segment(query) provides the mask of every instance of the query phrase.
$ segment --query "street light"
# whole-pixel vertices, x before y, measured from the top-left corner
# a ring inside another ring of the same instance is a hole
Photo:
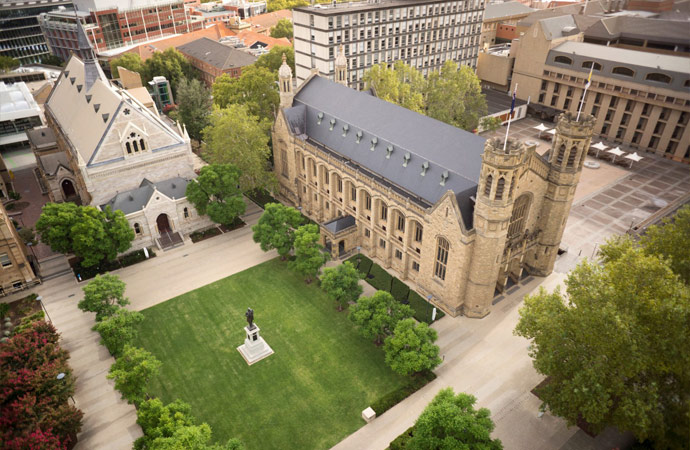
[[[49,321],[50,322],[52,323],[52,320],[48,314],[47,310],[44,305],[42,301],[42,296],[38,295],[35,300],[38,301],[41,306],[41,307]]]
[[[62,380],[65,378],[66,374],[62,372],[56,376],[57,380]],[[72,395],[68,396],[72,399],[74,405],[76,402]]]

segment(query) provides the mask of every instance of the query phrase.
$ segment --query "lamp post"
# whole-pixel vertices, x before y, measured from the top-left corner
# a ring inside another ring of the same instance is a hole
[[[58,380],[62,380],[65,378],[66,374],[62,372],[56,376],[57,381]],[[69,396],[73,403],[74,404],[76,404],[76,402],[72,395]]]
[[[35,300],[38,301],[41,306],[42,310],[45,312],[46,316],[51,324],[52,322],[52,320],[48,314],[47,310],[44,305],[42,301],[42,296],[38,295]]]

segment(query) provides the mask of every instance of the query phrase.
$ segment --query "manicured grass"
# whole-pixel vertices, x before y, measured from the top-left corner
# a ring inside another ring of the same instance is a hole
[[[223,442],[232,437],[240,438],[249,449],[326,449],[364,425],[360,412],[381,396],[405,384],[409,380],[395,374],[385,365],[383,351],[359,335],[347,317],[347,312],[336,312],[335,306],[315,284],[306,285],[301,277],[288,269],[286,263],[275,259],[143,311],[145,318],[140,327],[137,344],[147,349],[163,362],[160,375],[150,384],[150,393],[161,398],[166,403],[179,398],[191,404],[193,413],[198,419],[210,423],[216,442]],[[244,341],[245,311],[251,306],[262,335],[276,353],[249,367],[236,349]]]

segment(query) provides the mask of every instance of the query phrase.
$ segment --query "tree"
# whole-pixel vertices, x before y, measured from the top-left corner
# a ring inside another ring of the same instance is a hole
[[[57,67],[64,67],[65,63],[66,62],[59,57],[55,55],[51,54],[45,54],[40,56],[40,63],[46,65],[51,65]]]
[[[358,281],[362,278],[361,274],[348,260],[343,263],[335,268],[325,268],[321,277],[321,287],[326,292],[329,297],[338,303],[338,311],[342,311],[344,306],[351,302],[356,302],[363,290]]]
[[[454,126],[470,131],[477,128],[480,118],[486,115],[488,111],[486,101],[481,91],[481,83],[471,67],[464,65],[459,66],[454,62],[448,59],[442,67],[440,72],[433,72],[429,75],[426,94],[427,110],[428,116]]]
[[[122,398],[127,399],[129,403],[137,405],[145,400],[145,393],[146,387],[150,379],[157,374],[162,363],[146,350],[128,345],[126,345],[122,354],[111,367],[107,378],[115,381],[115,388],[121,392]]]
[[[475,411],[474,406],[477,400],[474,396],[463,393],[455,395],[452,388],[446,388],[439,392],[418,418],[414,426],[413,436],[407,443],[406,448],[414,450],[449,449],[478,450],[501,450],[503,447],[500,440],[491,438],[491,433],[494,428],[494,424],[490,417],[490,412],[486,407]]]
[[[254,64],[256,66],[265,68],[274,73],[277,74],[279,69],[282,64],[282,54],[286,55],[287,64],[291,67],[292,73],[295,74],[295,67],[294,48],[290,46],[275,46],[267,53],[260,56]]]
[[[275,248],[283,261],[287,256],[293,248],[295,237],[295,231],[303,222],[303,218],[299,211],[294,208],[285,206],[278,203],[266,203],[264,211],[257,224],[252,227],[254,242],[259,243],[262,251],[267,252]]]
[[[70,202],[63,203],[49,203],[43,206],[42,213],[36,225],[36,230],[40,233],[42,241],[51,247],[53,251],[63,253],[73,253],[84,260],[80,263],[85,267],[93,266],[101,262],[115,259],[118,253],[124,252],[130,247],[135,235],[122,211],[112,211],[109,206],[103,211],[91,206],[78,206]]]
[[[437,340],[437,332],[425,323],[416,323],[414,319],[408,318],[397,323],[392,336],[387,337],[384,344],[385,361],[393,371],[401,375],[408,375],[418,373],[425,370],[432,370],[442,362],[439,356],[439,347],[433,343]]]
[[[380,290],[370,297],[364,297],[360,298],[350,311],[350,320],[359,326],[359,330],[363,336],[369,339],[373,339],[377,346],[381,344],[385,337],[392,335],[398,323],[413,316],[413,311],[411,307],[396,301],[392,295],[388,292]]]
[[[312,279],[318,272],[321,267],[330,257],[327,253],[322,252],[323,247],[318,242],[320,238],[318,225],[312,224],[303,225],[296,229],[294,245],[295,249],[295,261],[291,263],[292,267],[304,276],[307,283],[311,283]]]
[[[211,112],[212,100],[208,89],[197,79],[180,78],[178,85],[176,97],[178,105],[178,117],[185,125],[188,133],[191,138],[196,140],[200,140],[202,136],[202,131],[209,123],[209,116]]]
[[[144,317],[141,313],[134,311],[130,311],[123,308],[119,308],[111,315],[105,318],[94,326],[93,330],[98,332],[101,336],[100,343],[106,347],[112,356],[116,358],[121,355],[125,345],[131,344],[137,333],[135,325],[143,321]]]
[[[382,63],[375,65],[364,74],[364,79],[367,89],[373,88],[378,98],[397,104],[403,107],[423,114],[425,111],[424,94],[426,87],[426,81],[421,72],[399,60],[394,63],[394,68],[388,68],[386,64]]]
[[[163,76],[169,81],[175,97],[177,96],[179,84],[183,78],[189,80],[198,78],[198,72],[190,62],[176,49],[171,47],[162,52],[155,52],[151,57],[146,60],[145,65],[146,81],[150,80],[155,76]]]
[[[682,208],[671,218],[664,218],[661,225],[653,225],[648,228],[642,237],[640,243],[645,252],[650,255],[658,255],[669,259],[669,266],[673,272],[680,276],[686,284],[690,284],[690,245],[688,241],[690,234],[690,206],[687,205]]]
[[[3,72],[8,72],[16,68],[20,65],[19,61],[11,57],[2,55],[0,58],[0,72],[5,73]]]
[[[539,390],[543,405],[572,424],[583,418],[595,433],[609,425],[632,432],[640,442],[650,437],[658,448],[680,448],[690,440],[690,370],[690,290],[668,266],[672,261],[653,254],[627,240],[614,240],[601,247],[604,256],[599,263],[584,260],[567,277],[565,297],[559,290],[549,293],[542,289],[539,293],[526,298],[515,333],[531,340],[530,353],[536,371],[549,377],[549,382]]]
[[[280,99],[276,83],[277,79],[276,74],[265,68],[251,65],[244,68],[239,78],[232,78],[226,74],[218,78],[213,86],[213,102],[222,109],[233,103],[246,105],[249,114],[256,116],[262,121],[273,122]]]
[[[211,116],[211,123],[203,132],[204,140],[206,144],[203,154],[204,158],[210,163],[221,164],[234,164],[240,171],[240,188],[244,191],[271,185],[274,179],[272,172],[269,165],[270,150],[268,146],[268,136],[266,132],[269,124],[260,122],[256,116],[250,114],[246,105],[233,104],[223,109],[215,108]]]
[[[291,10],[296,7],[301,6],[305,6],[309,5],[309,1],[305,0],[269,0],[267,6],[267,11],[270,12],[282,10],[287,9]]]
[[[117,68],[122,67],[140,74],[143,84],[151,79],[148,75],[146,66],[144,61],[141,60],[139,54],[133,53],[124,53],[123,55],[110,61],[110,65],[111,73],[113,78],[119,78],[120,76]]]
[[[126,286],[124,282],[120,280],[118,276],[107,273],[103,275],[97,275],[93,280],[83,287],[84,297],[78,304],[78,308],[85,312],[96,312],[96,321],[100,322],[106,318],[113,315],[119,308],[129,304],[129,300],[123,296]]]
[[[207,214],[214,222],[230,226],[246,209],[242,194],[238,187],[240,172],[233,164],[211,164],[202,168],[198,177],[190,181],[186,189],[186,197],[195,207],[200,214]]]
[[[274,38],[282,38],[284,37],[292,40],[293,36],[293,24],[291,20],[287,18],[284,18],[279,20],[272,29],[271,27],[270,36]]]
[[[492,132],[496,130],[501,127],[502,121],[499,117],[493,116],[486,116],[481,119],[479,125],[480,131],[487,132]]]

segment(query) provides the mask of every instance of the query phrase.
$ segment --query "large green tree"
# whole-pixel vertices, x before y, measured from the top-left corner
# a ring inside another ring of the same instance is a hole
[[[280,100],[276,83],[277,77],[275,73],[266,68],[251,65],[244,68],[239,78],[233,78],[225,74],[217,78],[213,86],[213,102],[221,108],[224,108],[231,104],[245,104],[250,115],[258,116],[260,120],[272,122]]]
[[[386,64],[382,63],[372,66],[364,75],[364,79],[367,89],[373,88],[378,98],[397,104],[405,108],[421,113],[425,113],[425,103],[424,96],[427,84],[421,72],[399,60],[394,63],[393,68],[388,68]]]
[[[425,323],[417,323],[412,317],[399,321],[396,325],[392,336],[387,337],[384,343],[385,361],[393,371],[401,375],[408,375],[434,369],[442,362],[439,356],[439,347],[434,343],[437,338],[437,332]]]
[[[210,92],[198,79],[193,79],[181,78],[178,84],[176,99],[178,105],[178,116],[181,122],[185,124],[189,136],[197,141],[201,139],[203,129],[208,126],[212,103]]]
[[[666,218],[662,220],[662,225],[654,225],[649,227],[641,239],[641,245],[646,254],[663,256],[669,260],[669,266],[673,272],[680,276],[686,284],[690,284],[690,205],[687,205],[682,208],[671,218]]]
[[[136,311],[130,311],[124,308],[119,308],[111,315],[105,318],[94,326],[93,330],[98,332],[101,336],[100,343],[106,347],[112,356],[117,358],[121,355],[125,345],[131,344],[137,333],[135,326],[143,320],[144,316],[140,313]]]
[[[485,98],[481,91],[481,83],[471,67],[464,65],[459,66],[454,62],[448,59],[442,67],[440,72],[433,72],[429,75],[426,94],[427,110],[427,115],[448,124],[470,131],[478,127],[480,118],[486,115],[488,110]]]
[[[257,224],[252,227],[254,242],[259,243],[262,250],[266,252],[275,249],[284,261],[293,248],[295,237],[295,231],[303,222],[303,218],[299,211],[294,208],[277,203],[266,203],[264,211]]]
[[[329,259],[329,255],[321,250],[324,248],[318,243],[320,236],[318,225],[312,224],[305,224],[296,229],[294,245],[295,251],[295,260],[291,263],[292,267],[300,273],[305,276],[305,281],[309,284],[317,274],[320,268]]]
[[[130,303],[124,295],[126,287],[125,283],[116,275],[108,274],[98,275],[83,288],[84,297],[78,304],[78,308],[85,312],[96,312],[96,321],[101,321],[106,318],[113,315],[117,310]]]
[[[526,298],[515,333],[531,340],[530,355],[538,372],[549,377],[549,382],[538,392],[544,404],[555,414],[574,424],[581,418],[587,421],[596,433],[609,425],[632,432],[639,440],[652,439],[657,448],[681,448],[690,441],[690,289],[669,266],[674,260],[651,254],[628,239],[617,239],[602,247],[602,257],[599,263],[585,260],[570,273],[566,282],[566,296],[559,290],[548,294],[545,290]]]
[[[49,203],[43,206],[42,213],[36,225],[36,230],[41,236],[41,240],[51,247],[53,251],[64,253],[73,253],[82,259],[81,264],[85,267],[93,266],[104,261],[114,260],[118,254],[129,249],[135,235],[122,211],[112,211],[109,206],[103,211],[91,206],[78,206],[70,202],[63,203]]]
[[[240,170],[232,164],[211,164],[202,168],[198,177],[190,181],[186,189],[186,197],[195,207],[200,214],[207,214],[212,221],[225,225],[231,225],[237,217],[244,213],[246,208],[241,191],[238,186],[240,177]]]
[[[295,66],[294,49],[290,46],[274,46],[268,53],[261,55],[255,63],[256,66],[265,68],[277,75],[278,70],[282,64],[282,55],[286,54],[286,62],[291,68],[293,75],[295,74]]]
[[[16,68],[20,65],[19,61],[11,57],[3,55],[1,55],[0,58],[0,72],[4,73],[5,72],[10,71]]]
[[[363,290],[359,282],[363,275],[348,261],[346,261],[334,268],[325,268],[321,277],[321,286],[328,296],[338,304],[338,310],[342,311],[344,306],[351,302],[356,302]]]
[[[216,107],[211,116],[211,124],[202,131],[206,145],[203,152],[204,159],[211,163],[222,164],[233,164],[241,171],[240,188],[244,191],[268,186],[272,186],[274,178],[269,164],[270,150],[268,144],[268,136],[266,131],[270,125],[268,122],[261,122],[258,117],[250,114],[246,105],[231,104],[226,108],[221,109]]]
[[[122,67],[135,72],[139,73],[142,79],[142,84],[150,80],[145,63],[137,53],[124,53],[123,55],[110,61],[110,65],[111,73],[113,78],[119,78],[119,74],[118,67]]]
[[[270,32],[270,36],[274,38],[282,38],[284,37],[292,40],[293,36],[293,24],[291,20],[287,18],[283,18],[278,21],[275,26],[271,28]]]
[[[267,8],[268,12],[277,11],[287,9],[291,10],[296,7],[301,6],[305,6],[309,5],[309,0],[269,0],[267,3]]]
[[[440,391],[424,410],[415,423],[412,437],[406,444],[405,448],[412,450],[452,449],[473,450],[501,450],[503,447],[500,440],[491,438],[491,433],[494,428],[494,424],[490,417],[490,412],[487,408],[475,409],[476,397],[462,393],[455,395],[451,387]]]
[[[380,345],[386,337],[392,335],[398,323],[402,320],[407,319],[412,317],[414,313],[411,307],[396,301],[389,292],[378,290],[372,296],[359,298],[356,304],[350,308],[350,320],[358,326],[360,331],[363,336],[369,339],[373,339],[377,345]]]
[[[151,378],[157,374],[162,363],[146,350],[128,345],[126,345],[123,350],[122,354],[111,367],[107,378],[115,381],[115,388],[121,392],[123,398],[128,400],[128,403],[139,405],[146,399],[146,388]]]
[[[180,81],[183,79],[189,80],[198,78],[198,71],[179,51],[171,47],[162,52],[155,52],[151,57],[146,60],[145,64],[146,82],[156,76],[163,76],[168,80],[175,95],[177,95]]]

